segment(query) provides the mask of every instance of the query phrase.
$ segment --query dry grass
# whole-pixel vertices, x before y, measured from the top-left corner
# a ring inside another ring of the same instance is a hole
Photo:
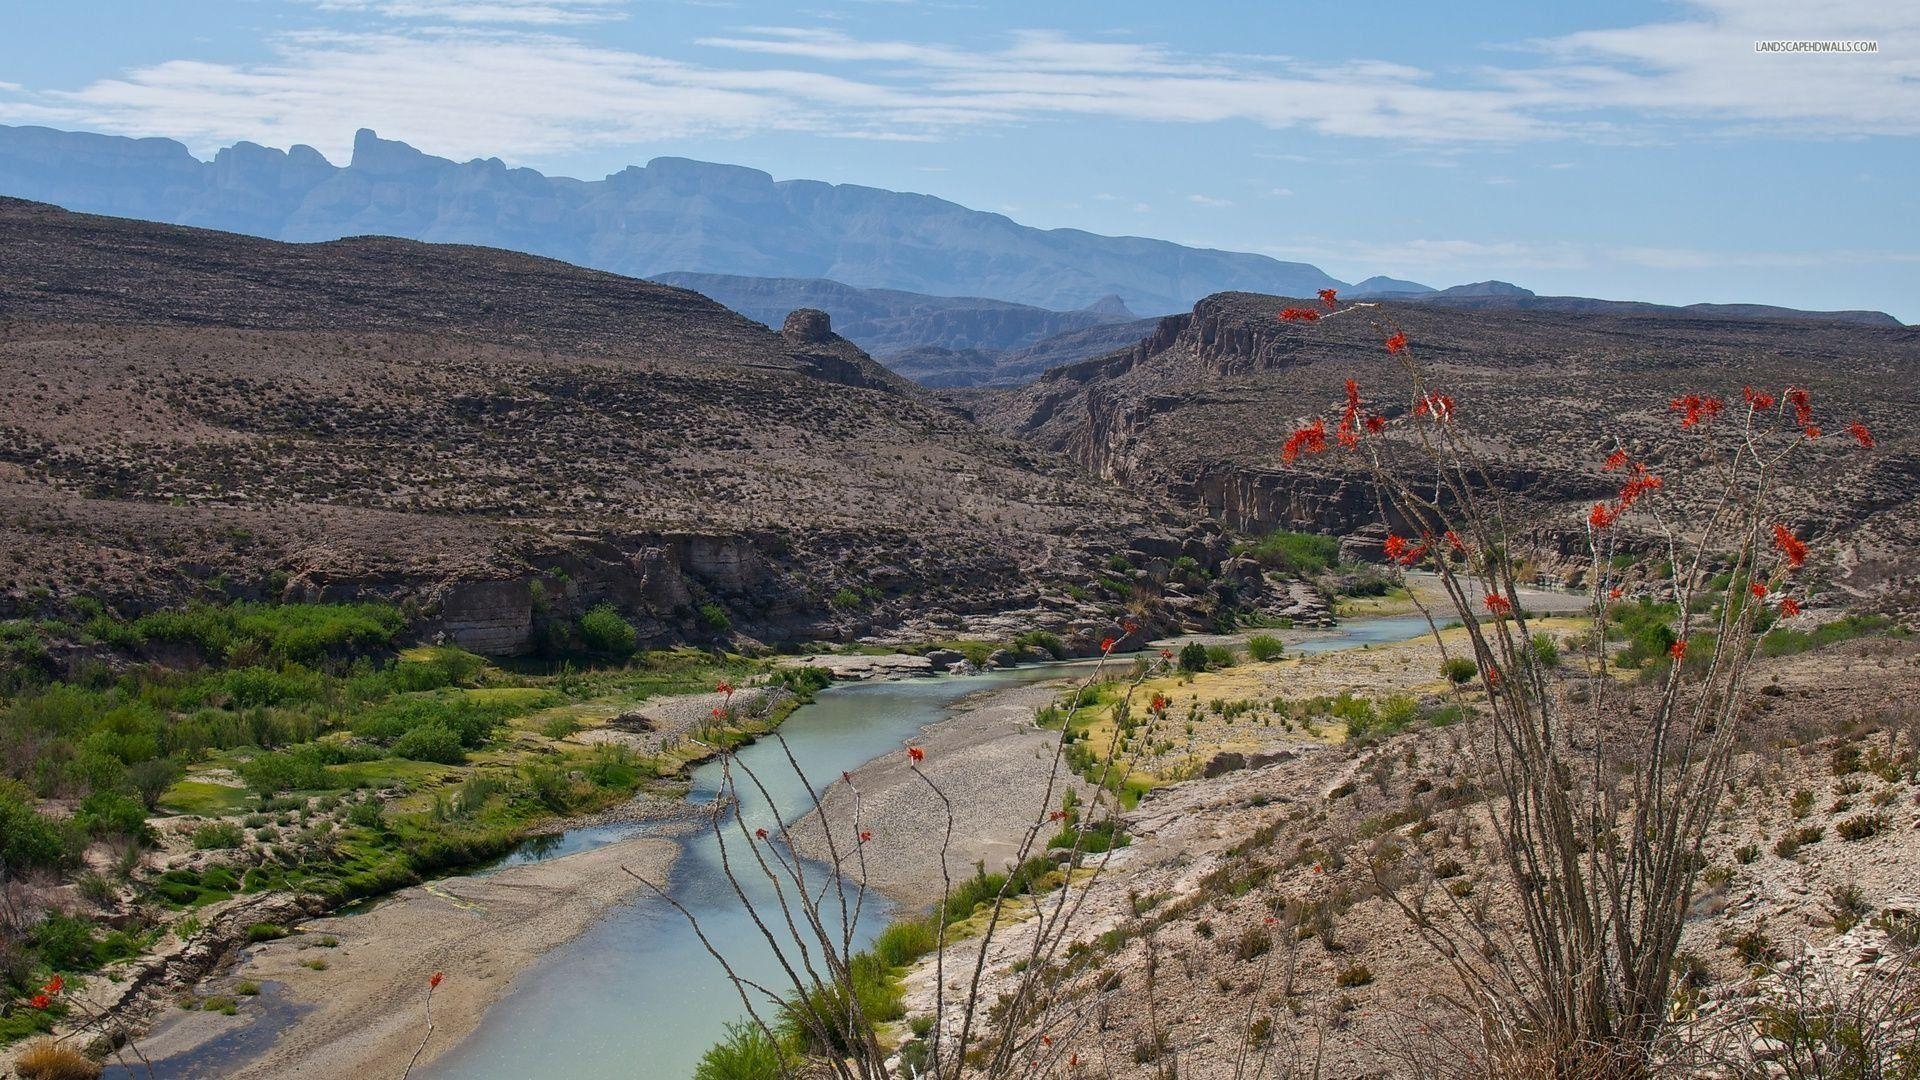
[[[95,1080],[102,1075],[102,1065],[75,1048],[51,1039],[43,1039],[28,1046],[15,1060],[14,1069],[25,1080]]]

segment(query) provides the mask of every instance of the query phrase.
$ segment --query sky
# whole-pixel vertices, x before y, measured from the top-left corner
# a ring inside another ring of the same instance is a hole
[[[203,158],[233,141],[312,145],[342,165],[360,126],[451,159],[489,158],[590,179],[663,155],[751,165],[774,175],[930,193],[1032,225],[1146,236],[1311,262],[1348,281],[1380,273],[1440,286],[1499,277],[1547,293],[1671,302],[1759,302],[1811,308],[1877,308],[1920,323],[1920,2],[1837,3],[1832,0],[1570,3],[1354,1],[1338,4],[1114,0],[798,0],[99,0],[85,4],[0,0],[0,122],[176,138]],[[1759,40],[1873,41],[1875,52],[1758,52]]]

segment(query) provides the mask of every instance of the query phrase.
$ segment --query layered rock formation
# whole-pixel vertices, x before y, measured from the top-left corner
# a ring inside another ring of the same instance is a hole
[[[1802,528],[1837,535],[1848,544],[1841,568],[1850,584],[1876,595],[1898,594],[1920,562],[1920,457],[1913,441],[1920,395],[1920,329],[1669,312],[1629,316],[1532,311],[1458,310],[1422,303],[1394,303],[1313,324],[1282,323],[1275,314],[1298,300],[1233,292],[1203,299],[1189,314],[1169,317],[1136,346],[1048,373],[1029,386],[980,398],[972,407],[985,425],[1069,454],[1099,476],[1172,497],[1246,531],[1288,528],[1346,534],[1380,522],[1379,506],[1361,470],[1337,453],[1284,464],[1279,451],[1289,432],[1310,417],[1337,415],[1350,376],[1390,415],[1405,411],[1409,388],[1384,350],[1377,315],[1400,324],[1460,403],[1461,423],[1476,434],[1492,482],[1530,504],[1538,553],[1571,555],[1585,550],[1584,510],[1619,486],[1599,465],[1611,448],[1624,444],[1679,479],[1690,466],[1669,400],[1690,391],[1738,396],[1742,386],[1807,386],[1832,434],[1794,462],[1787,498]],[[1840,428],[1857,417],[1877,433],[1879,446],[1866,458]]]

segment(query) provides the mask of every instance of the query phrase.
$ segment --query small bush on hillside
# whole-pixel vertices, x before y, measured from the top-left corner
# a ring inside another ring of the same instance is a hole
[[[693,1074],[693,1080],[782,1080],[790,1074],[790,1060],[784,1049],[757,1024],[741,1022],[727,1024],[725,1037],[703,1055]]]
[[[1473,680],[1478,674],[1478,667],[1471,659],[1463,657],[1455,657],[1447,659],[1441,669],[1443,676],[1454,685],[1463,685]]]
[[[1180,670],[1192,673],[1204,671],[1208,663],[1208,652],[1206,646],[1196,642],[1184,646],[1178,655],[1178,659]]]
[[[1250,637],[1247,642],[1249,656],[1255,660],[1265,662],[1277,659],[1284,653],[1284,644],[1275,636],[1263,634],[1257,634]]]
[[[638,638],[636,629],[609,603],[601,603],[581,617],[579,627],[583,642],[590,651],[616,657],[627,657],[635,651]]]
[[[467,758],[461,735],[440,723],[430,723],[410,730],[394,741],[390,749],[393,756],[412,760],[451,765],[463,763]]]
[[[73,1046],[50,1039],[43,1039],[30,1045],[21,1052],[14,1062],[14,1070],[25,1080],[97,1080],[102,1074],[102,1066]]]
[[[1340,544],[1337,538],[1326,535],[1277,530],[1243,548],[1246,554],[1268,568],[1292,571],[1303,574],[1314,574],[1326,570],[1337,562]]]
[[[85,798],[74,816],[74,823],[93,837],[121,836],[144,841],[151,838],[151,831],[146,823],[146,807],[138,800],[112,791],[96,791]]]
[[[230,849],[239,847],[244,839],[241,828],[232,822],[222,821],[215,821],[202,824],[192,832],[191,841],[196,850]]]

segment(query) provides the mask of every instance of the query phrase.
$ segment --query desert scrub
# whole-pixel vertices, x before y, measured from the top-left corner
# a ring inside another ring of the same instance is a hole
[[[247,930],[248,941],[257,943],[275,940],[286,937],[288,933],[287,928],[275,923],[262,922],[251,924]]]
[[[14,1061],[14,1070],[25,1080],[95,1080],[102,1075],[102,1066],[73,1046],[50,1039],[42,1039],[26,1047]]]
[[[1284,645],[1279,638],[1265,634],[1255,634],[1247,639],[1248,656],[1257,661],[1266,662],[1280,658],[1284,652]]]
[[[1889,820],[1885,815],[1876,813],[1867,813],[1843,819],[1835,823],[1835,831],[1843,840],[1856,841],[1867,839],[1881,832],[1888,826]]]
[[[195,829],[191,837],[192,845],[198,850],[230,849],[239,847],[244,841],[244,836],[240,827],[235,823],[224,821],[216,821],[202,824]]]
[[[756,1023],[728,1023],[724,1038],[703,1055],[693,1074],[693,1080],[782,1080],[791,1074],[792,1062],[790,1053]]]
[[[1343,989],[1359,987],[1370,984],[1374,979],[1370,970],[1364,963],[1356,963],[1341,970],[1335,977],[1336,986]]]

